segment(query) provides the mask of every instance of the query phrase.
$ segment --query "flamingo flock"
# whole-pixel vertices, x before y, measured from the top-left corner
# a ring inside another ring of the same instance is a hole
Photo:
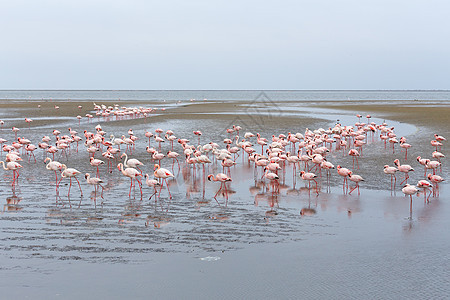
[[[254,180],[263,182],[263,186],[274,195],[279,195],[286,178],[286,169],[291,168],[294,181],[298,178],[304,181],[309,191],[320,194],[322,185],[326,182],[328,192],[334,172],[343,179],[342,192],[349,195],[356,190],[360,196],[360,185],[365,182],[364,177],[355,173],[364,168],[370,168],[364,154],[368,144],[376,142],[377,137],[387,147],[388,141],[394,155],[397,144],[405,152],[404,161],[408,160],[408,150],[415,146],[406,142],[406,137],[402,137],[398,140],[393,127],[389,127],[385,122],[378,124],[370,122],[371,116],[367,115],[367,123],[361,122],[362,115],[357,115],[358,121],[351,125],[343,125],[338,123],[327,129],[306,130],[301,132],[274,135],[265,138],[259,133],[245,132],[241,138],[241,126],[234,125],[223,132],[228,137],[220,141],[212,141],[201,143],[205,135],[199,130],[192,130],[193,136],[177,138],[172,130],[165,131],[160,128],[145,131],[141,136],[130,129],[118,138],[112,134],[108,135],[99,124],[92,131],[86,130],[80,135],[70,127],[67,135],[56,129],[41,139],[36,147],[31,140],[19,135],[20,128],[12,127],[15,137],[11,143],[0,137],[2,152],[6,152],[5,161],[0,161],[4,170],[12,171],[11,187],[15,188],[18,184],[19,172],[22,166],[18,161],[23,161],[22,156],[28,156],[29,167],[38,161],[34,153],[38,149],[42,150],[45,168],[54,173],[56,194],[60,191],[61,181],[65,178],[69,179],[68,197],[69,197],[73,179],[78,183],[80,195],[83,196],[81,184],[77,177],[82,172],[57,161],[65,158],[68,165],[75,152],[85,156],[89,163],[95,170],[84,171],[86,183],[94,187],[95,200],[98,188],[102,188],[101,198],[105,189],[101,178],[112,172],[114,164],[123,176],[131,179],[128,194],[131,198],[137,182],[141,198],[144,193],[141,177],[145,177],[145,183],[152,191],[150,198],[160,199],[163,188],[167,189],[169,199],[173,198],[169,186],[177,181],[177,175],[183,169],[192,174],[194,179],[194,190],[200,185],[205,196],[206,177],[209,181],[220,182],[220,186],[212,198],[217,199],[220,194],[228,201],[232,183],[232,169],[247,165],[254,169]],[[382,170],[372,170],[372,172],[383,172],[390,176],[390,189],[395,190],[398,172],[404,174],[402,193],[411,197],[422,190],[426,202],[430,201],[430,196],[439,197],[439,184],[445,180],[442,176],[442,160],[446,157],[441,151],[446,139],[436,133],[430,143],[434,151],[430,153],[430,158],[417,157],[416,166],[400,162],[399,158],[392,159],[393,167],[387,160]],[[146,117],[155,110],[150,109],[100,105],[94,104],[95,115],[99,118],[120,120],[130,116]],[[144,139],[146,145],[147,161],[142,162],[132,156],[141,150],[135,144],[140,139]],[[424,168],[424,177],[415,185],[407,183],[415,166]],[[338,159],[343,156],[352,157],[352,164],[345,165]],[[143,170],[153,164],[153,178]],[[32,119],[26,118],[27,125],[31,126]],[[85,147],[84,151],[79,149],[79,142]],[[197,172],[202,172],[201,179],[197,179]],[[90,172],[95,172],[96,177],[91,177]],[[107,164],[107,172],[101,169]],[[221,166],[221,172],[217,173],[218,166]],[[189,142],[194,137],[195,143]],[[174,168],[176,162],[179,168]]]

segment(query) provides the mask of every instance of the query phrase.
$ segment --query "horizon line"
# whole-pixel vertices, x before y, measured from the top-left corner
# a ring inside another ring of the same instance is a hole
[[[0,93],[2,91],[115,91],[119,92],[124,91],[187,91],[450,91],[450,89],[0,89]]]

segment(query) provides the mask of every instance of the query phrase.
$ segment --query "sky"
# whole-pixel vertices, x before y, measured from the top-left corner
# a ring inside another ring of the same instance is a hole
[[[450,89],[450,0],[295,0],[291,1],[182,0],[153,1],[149,0],[106,1],[98,0],[16,0],[12,1],[0,0],[0,89],[251,89],[295,89]]]

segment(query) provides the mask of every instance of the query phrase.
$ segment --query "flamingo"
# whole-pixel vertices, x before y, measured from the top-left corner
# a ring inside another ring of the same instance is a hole
[[[4,161],[0,161],[0,164],[2,164],[4,169],[4,170],[8,170],[13,171],[13,180],[11,185],[15,187],[15,183],[19,176],[19,174],[18,170],[23,167],[18,163],[14,161],[12,162],[8,162],[5,167],[5,163]]]
[[[99,167],[100,165],[105,163],[105,162],[99,159],[94,159],[96,158],[92,157],[90,159],[90,164],[91,166],[95,166],[97,169],[97,177],[99,174]]]
[[[308,187],[310,190],[310,182],[311,180],[315,182],[316,186],[315,188],[317,195],[319,194],[318,189],[318,184],[315,178],[317,178],[317,175],[313,173],[302,171],[300,173],[301,178],[308,181]]]
[[[426,166],[428,159],[422,158],[420,157],[422,156],[419,156],[416,158],[419,163],[425,167],[424,176],[426,176],[426,172],[427,168]]]
[[[154,189],[154,193],[149,197],[149,201],[155,194],[156,196],[157,191],[157,187],[161,185],[158,180],[154,179],[151,179],[148,174],[145,174],[145,177],[147,186],[155,188]],[[156,198],[155,196],[155,200],[156,202]]]
[[[164,168],[162,168],[157,164],[155,164],[154,167],[154,177],[158,178],[159,179],[163,179],[167,187],[170,198],[171,199],[172,199],[172,195],[171,195],[169,187],[167,183],[167,178],[174,177],[174,175],[168,170]],[[159,198],[162,188],[164,184],[162,184],[160,188],[158,195]]]
[[[144,165],[143,163],[136,159],[128,159],[128,155],[125,153],[124,152],[121,156],[122,159],[125,155],[124,165],[125,167],[130,168],[137,168],[140,172],[142,175],[142,170],[138,167]]]
[[[442,143],[436,140],[433,140],[430,142],[432,146],[436,147],[436,151],[438,151],[438,147],[439,147],[439,151],[442,145]]]
[[[437,151],[433,151],[432,156],[432,157],[436,159],[440,162],[440,159],[445,157],[446,156],[442,153]]]
[[[351,181],[355,182],[355,187],[349,191],[349,194],[351,194],[351,192],[357,188],[358,190],[358,195],[360,195],[359,184],[359,182],[364,181],[363,177],[362,177],[359,175],[353,174],[352,171],[350,171],[348,176]]]
[[[117,166],[117,168],[121,171],[124,176],[129,177],[131,181],[129,193],[129,198],[131,195],[131,189],[133,185],[133,179],[134,179],[138,182],[140,189],[141,195],[142,197],[142,190],[141,183],[137,177],[142,175],[140,172],[133,168],[128,167],[125,169],[122,167],[124,166],[123,163],[119,163]]]
[[[409,195],[410,197],[410,219],[412,215],[412,195],[416,195],[419,190],[416,187],[409,184],[407,184],[402,188],[402,192],[406,195]]]
[[[398,159],[396,159],[395,158],[394,163],[398,169],[398,171],[405,173],[405,179],[399,184],[402,185],[404,181],[405,182],[407,183],[407,179],[409,178],[409,174],[407,174],[411,171],[415,171],[414,170],[410,165],[403,164],[405,165],[401,165]]]
[[[91,178],[89,173],[86,173],[85,176],[86,182],[89,184],[94,186],[94,201],[96,200],[97,190],[99,185],[102,189],[101,198],[103,198],[103,194],[104,188],[101,184],[104,182],[99,178],[97,177],[93,177]]]
[[[427,175],[427,179],[434,183],[435,187],[434,191],[433,191],[435,195],[439,196],[439,188],[438,184],[444,181],[444,178],[440,177],[442,176],[429,174]]]
[[[55,173],[55,184],[56,192],[58,189],[58,179],[57,172],[55,171],[59,171],[62,169],[62,165],[60,162],[56,161],[51,161],[53,160],[49,157],[47,157],[44,161],[45,164],[48,160],[50,162],[46,165],[46,169],[49,170],[54,171]]]
[[[396,178],[395,174],[398,170],[398,169],[394,167],[392,167],[388,165],[384,165],[384,170],[383,170],[385,174],[387,174],[391,176],[391,190],[394,186],[395,188]],[[394,177],[394,185],[392,184],[393,180],[392,180]]]
[[[176,160],[177,163],[180,171],[180,166],[179,162],[177,158],[180,155],[176,152],[172,151],[168,151],[167,153],[167,157],[170,158],[172,158],[173,163],[172,164],[172,169],[173,171],[173,167]]]
[[[437,161],[431,160],[427,159],[425,167],[427,168],[425,169],[431,169],[433,170],[433,174],[435,174],[435,170],[441,166],[441,163]]]
[[[417,184],[417,187],[423,189],[424,193],[424,201],[429,202],[429,198],[431,194],[431,191],[428,196],[428,197],[426,196],[428,188],[432,187],[432,184],[426,180],[419,180]]]
[[[407,160],[407,152],[410,147],[411,149],[411,145],[407,143],[403,140],[401,140],[399,145],[400,145],[401,148],[405,149],[405,160]]]
[[[208,177],[207,177],[209,181],[213,181],[217,182],[217,181],[221,182],[221,185],[219,189],[216,193],[213,198],[217,199],[216,198],[220,191],[223,189],[225,190],[225,194],[227,201],[228,199],[228,193],[226,185],[226,182],[230,182],[233,180],[225,174],[223,173],[218,173],[218,174],[214,176],[213,174],[208,175]]]
[[[354,167],[355,159],[357,164],[357,169],[359,169],[358,156],[360,156],[359,152],[355,149],[350,149],[349,153],[347,154],[350,156],[352,156],[353,160],[353,169]]]
[[[446,141],[446,138],[437,134],[434,134],[435,140],[440,142],[442,141]]]
[[[61,173],[61,178],[58,184],[59,187],[59,184],[63,178],[69,177],[70,181],[70,183],[68,193],[68,197],[69,197],[71,186],[72,177],[76,179],[77,183],[78,183],[82,198],[83,194],[79,180],[76,177],[76,175],[80,174],[81,172],[73,168],[67,168],[67,167],[64,163],[63,165],[62,163],[61,168],[64,169]]]
[[[343,186],[343,190],[345,194],[345,188],[347,183],[347,190],[348,188],[348,183],[347,179],[351,171],[349,169],[341,167],[339,164],[337,167],[337,170],[338,174],[344,178]]]

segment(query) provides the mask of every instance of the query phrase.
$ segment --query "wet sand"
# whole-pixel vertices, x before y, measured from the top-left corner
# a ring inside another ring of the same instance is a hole
[[[319,197],[309,193],[301,179],[292,176],[293,169],[288,167],[279,197],[266,192],[253,179],[254,170],[239,158],[232,174],[231,194],[227,203],[225,197],[211,198],[219,187],[212,183],[202,184],[201,169],[195,178],[183,166],[170,187],[175,199],[169,200],[164,189],[159,202],[149,201],[150,189],[145,187],[143,201],[137,191],[128,197],[129,182],[116,170],[103,176],[107,180],[104,205],[94,204],[89,193],[92,189],[81,180],[85,197],[80,198],[76,185],[69,200],[65,182],[58,197],[55,193],[52,174],[43,168],[41,151],[37,151],[38,164],[25,162],[18,189],[13,191],[9,184],[11,179],[5,170],[1,175],[1,198],[4,203],[0,221],[2,226],[0,259],[3,296],[11,298],[55,299],[96,298],[227,298],[378,299],[445,298],[449,289],[448,249],[450,245],[449,222],[449,199],[447,184],[441,184],[440,197],[433,197],[429,204],[424,203],[422,195],[415,197],[410,219],[409,201],[398,188],[389,190],[389,179],[381,170],[396,158],[405,159],[398,148],[394,154],[375,138],[365,150],[358,173],[365,177],[360,196],[343,194],[341,180],[334,171],[328,188],[322,181]],[[429,143],[435,132],[449,137],[448,107],[431,107],[417,102],[412,106],[389,105],[347,105],[330,101],[314,105],[279,102],[271,105],[248,102],[168,102],[144,101],[119,103],[126,106],[159,107],[149,118],[113,121],[83,119],[80,126],[75,116],[93,112],[92,101],[76,103],[66,101],[50,102],[2,101],[0,105],[6,124],[0,136],[8,140],[14,139],[11,126],[22,128],[19,134],[37,143],[43,135],[50,135],[53,127],[67,133],[68,126],[82,133],[100,123],[104,131],[120,136],[131,127],[139,138],[133,157],[145,162],[145,172],[151,172],[153,164],[144,150],[148,141],[143,135],[146,130],[173,129],[177,137],[189,137],[194,144],[193,130],[203,130],[202,141],[219,141],[227,136],[225,129],[234,124],[244,127],[243,131],[260,132],[265,138],[275,134],[331,127],[338,119],[356,121],[355,113],[371,114],[376,124],[386,120],[413,145],[408,154],[408,162],[417,169],[411,176],[411,183],[423,177],[423,170],[414,159],[418,155],[429,157],[433,149]],[[83,172],[94,172],[84,151],[60,159]],[[336,151],[330,154],[330,162],[351,166],[351,159]],[[302,208],[313,208],[316,213],[308,217],[299,215]],[[35,119],[29,129],[23,120],[24,116]],[[448,169],[444,161],[442,176],[448,179]],[[219,167],[211,165],[209,172],[219,172]],[[118,102],[100,102],[96,104],[113,105]]]

